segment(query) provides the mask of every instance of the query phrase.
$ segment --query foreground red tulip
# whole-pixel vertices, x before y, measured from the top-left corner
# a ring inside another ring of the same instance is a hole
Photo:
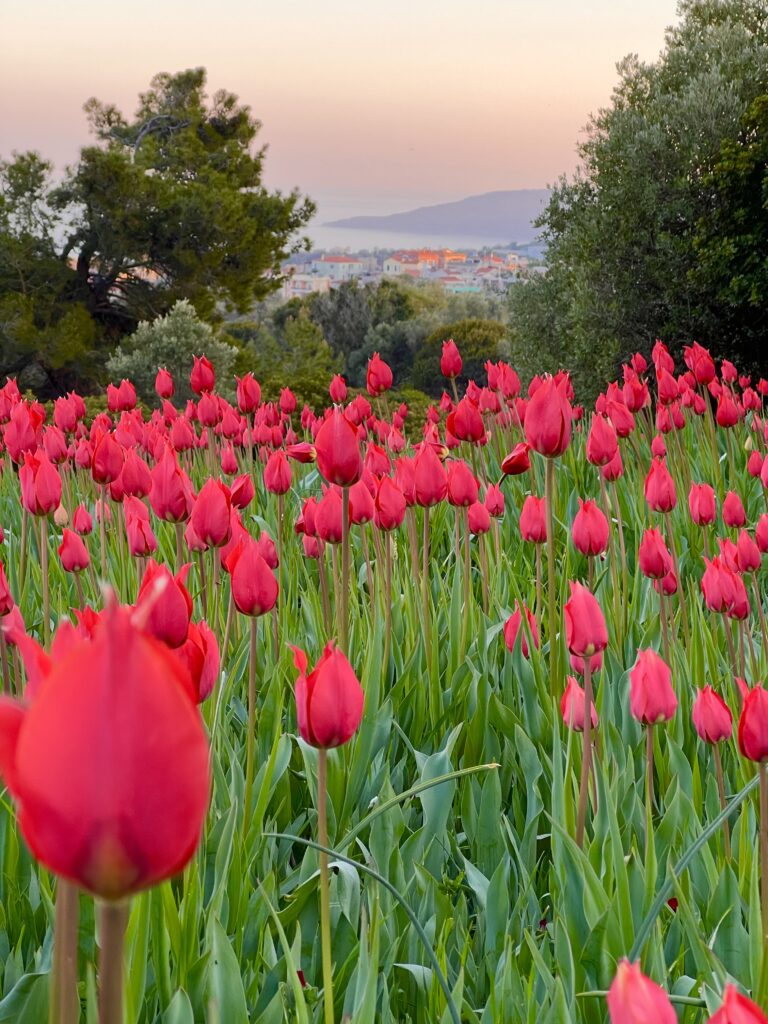
[[[678,1018],[666,993],[655,982],[643,975],[638,964],[631,964],[626,960],[621,960],[618,966],[616,974],[607,995],[607,1003],[611,1024],[677,1024]]]
[[[462,359],[458,349],[453,339],[449,339],[442,342],[442,352],[440,362],[441,373],[445,376],[450,378],[454,378],[460,375],[462,370]]]
[[[708,685],[699,691],[693,706],[692,719],[698,735],[703,741],[714,744],[731,737],[732,731],[732,716],[730,710],[724,700]]]
[[[768,762],[768,691],[761,686],[754,686],[744,699],[738,726],[738,742],[739,748],[744,757],[759,763]]]
[[[111,607],[96,627],[93,639],[74,639],[64,657],[57,659],[33,703],[27,708],[6,698],[0,699],[0,772],[19,806],[19,826],[33,853],[51,871],[106,899],[119,899],[178,873],[188,862],[199,843],[209,798],[209,750],[201,720],[190,695],[191,681],[179,662],[157,641],[140,631],[132,621],[131,610]]]
[[[184,644],[187,638],[192,610],[192,600],[185,583],[190,565],[183,566],[179,573],[174,577],[165,565],[150,559],[147,564],[139,591],[136,605],[137,609],[148,608],[145,630],[172,648],[177,648]]]
[[[328,482],[344,487],[350,486],[359,479],[362,471],[362,461],[356,429],[340,409],[336,408],[323,422],[315,438],[318,470]]]
[[[609,532],[609,524],[603,512],[593,500],[579,500],[579,510],[576,514],[573,521],[571,531],[574,546],[579,552],[587,557],[594,557],[605,552],[608,546]]]
[[[351,665],[344,654],[329,643],[311,673],[307,676],[308,660],[304,651],[297,647],[292,647],[295,665],[299,673],[295,688],[298,729],[304,741],[315,747],[326,749],[341,746],[349,741],[359,726],[364,709],[364,693]]]
[[[733,985],[727,985],[724,992],[724,1000],[720,1009],[709,1018],[709,1024],[768,1024],[768,1018],[757,1005],[748,998],[740,993]]]
[[[652,725],[662,721],[670,720],[674,716],[677,706],[677,699],[671,685],[671,670],[653,649],[639,650],[636,663],[630,672],[630,707],[632,715],[644,725]]]
[[[379,353],[375,352],[369,362],[367,371],[366,384],[369,395],[375,398],[392,387],[393,377],[391,369],[385,361],[380,358]]]
[[[556,457],[563,454],[570,442],[572,427],[572,410],[567,395],[567,380],[547,377],[532,396],[526,410],[524,427],[527,444],[538,453],[547,457]]]
[[[261,616],[273,608],[278,598],[278,582],[255,542],[249,538],[230,556],[229,561],[233,599],[238,610],[247,616]]]
[[[570,652],[580,657],[589,657],[605,649],[608,643],[607,631],[604,617],[599,604],[593,594],[578,582],[570,582],[571,598],[564,606],[564,611],[567,645]]]

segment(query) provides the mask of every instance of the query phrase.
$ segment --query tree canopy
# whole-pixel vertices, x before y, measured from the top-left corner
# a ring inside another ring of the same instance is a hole
[[[84,105],[95,142],[82,148],[77,163],[55,182],[51,165],[36,153],[16,154],[0,166],[0,373],[25,371],[40,392],[52,392],[97,376],[112,348],[140,323],[168,312],[179,299],[187,299],[199,314],[213,320],[223,309],[246,310],[281,284],[281,262],[305,242],[299,235],[315,208],[297,193],[269,192],[261,182],[265,149],[253,147],[261,125],[235,95],[222,89],[207,97],[205,69],[197,68],[174,74],[157,74],[139,100],[135,115],[129,119],[114,106],[92,99]]]
[[[548,246],[549,275],[513,289],[512,319],[528,345],[556,361],[562,353],[584,383],[594,382],[634,348],[648,351],[658,336],[675,349],[694,338],[747,363],[760,360],[764,327],[749,304],[760,291],[760,260],[752,248],[767,224],[766,196],[754,193],[762,149],[748,118],[764,118],[759,99],[768,93],[768,8],[762,0],[684,0],[679,5],[680,23],[667,31],[665,48],[655,63],[644,63],[631,54],[618,65],[619,79],[609,106],[590,118],[585,141],[579,146],[581,167],[574,177],[560,179],[539,222]],[[728,226],[730,242],[717,244],[715,225]],[[735,165],[754,160],[751,172]]]

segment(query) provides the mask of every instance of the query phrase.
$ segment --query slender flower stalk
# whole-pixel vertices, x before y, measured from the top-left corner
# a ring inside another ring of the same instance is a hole
[[[327,853],[323,849],[319,853],[320,875],[321,934],[324,1020],[326,1024],[334,1024],[333,983],[333,971],[331,945],[330,914],[330,880]],[[328,848],[327,811],[327,750],[322,748],[318,750],[317,808],[318,812],[318,840],[320,846]]]
[[[39,535],[40,539],[40,553],[43,607],[43,632],[44,646],[48,648],[50,641],[50,585],[48,567],[48,529],[47,516],[42,515],[40,519]]]
[[[258,621],[257,616],[252,616],[250,620],[249,641],[248,703],[248,721],[246,741],[246,769],[244,803],[244,817],[243,834],[247,836],[250,823],[251,803],[254,774],[255,742],[256,724],[256,684]]]
[[[547,526],[548,620],[550,693],[557,694],[560,688],[557,675],[556,614],[556,585],[554,539],[555,466],[554,458],[547,458],[546,463],[545,491]]]
[[[123,1024],[123,952],[125,932],[129,915],[130,901],[100,901],[98,909],[100,955],[99,960],[99,979],[98,1018],[99,1024]]]
[[[592,675],[590,666],[591,658],[587,656],[584,660],[584,707],[583,748],[576,830],[576,842],[580,849],[583,845],[589,789],[589,784],[592,756],[592,738],[591,734],[592,718]]]
[[[77,886],[60,877],[57,883],[55,906],[54,939],[51,990],[49,1009],[49,1024],[78,1024],[80,1013],[78,990],[78,966],[77,962],[78,940],[78,920],[79,900]]]
[[[340,599],[338,605],[338,626],[339,646],[344,653],[348,655],[349,603],[350,577],[350,558],[349,535],[350,519],[349,496],[349,487],[344,486],[342,497],[341,586]]]

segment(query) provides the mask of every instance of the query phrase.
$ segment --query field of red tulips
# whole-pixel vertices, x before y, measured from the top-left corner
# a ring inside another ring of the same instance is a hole
[[[768,648],[762,558],[768,550],[768,380],[751,380],[693,343],[679,368],[659,341],[650,364],[636,354],[589,411],[576,405],[568,374],[533,379],[526,391],[509,364],[486,364],[487,379],[459,388],[461,352],[447,340],[439,363],[447,391],[423,422],[391,401],[392,371],[376,354],[369,363],[366,393],[351,395],[340,376],[330,381],[327,409],[300,408],[288,387],[271,403],[251,374],[237,381],[237,402],[221,399],[209,360],[157,372],[155,408],[141,407],[130,381],[107,388],[108,411],[90,416],[74,392],[45,407],[21,395],[12,379],[0,389],[2,435],[0,617],[0,1024],[311,1024],[563,1024],[768,1023],[768,870]],[[174,375],[190,373],[196,402],[174,406]]]

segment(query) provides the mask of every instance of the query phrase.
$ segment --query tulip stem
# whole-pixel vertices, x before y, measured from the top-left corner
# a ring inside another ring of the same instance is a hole
[[[55,909],[53,959],[50,1002],[49,1007],[49,1024],[78,1024],[80,1013],[80,1004],[77,986],[78,980],[77,966],[79,901],[77,886],[62,878],[58,878],[57,884]]]
[[[319,853],[320,878],[321,932],[324,1017],[325,1024],[334,1024],[333,983],[333,973],[331,953],[330,888],[328,854],[322,849]],[[320,748],[318,752],[317,806],[318,814],[318,838],[320,847],[328,848],[327,813],[327,750]]]
[[[471,574],[470,541],[468,514],[468,508],[464,508],[463,517],[464,536],[463,541],[463,588],[464,606],[462,620],[460,652],[462,656],[465,652],[467,632],[469,624],[471,596]]]
[[[327,574],[325,560],[325,550],[320,550],[317,560],[317,563],[321,594],[325,632],[327,636],[330,636],[332,625],[332,617]]]
[[[48,545],[47,516],[40,516],[40,557],[42,584],[43,612],[43,633],[44,647],[48,649],[50,638],[50,598],[48,564]]]
[[[762,636],[762,649],[761,654],[765,656],[768,652],[768,630],[761,596],[757,581],[757,573],[752,573],[752,583],[755,602],[758,612]],[[768,496],[768,491],[765,492]]]
[[[382,666],[385,682],[387,680],[391,639],[391,612],[392,590],[392,560],[391,539],[388,531],[384,531],[383,536],[385,564],[385,589],[384,593],[385,617],[384,650]]]
[[[555,629],[556,611],[556,591],[555,568],[554,535],[555,466],[554,459],[548,458],[546,462],[545,491],[546,516],[547,522],[548,620],[550,685],[550,692],[556,694],[559,690],[557,675],[557,657]]]
[[[7,643],[0,619],[0,658],[2,662],[2,668],[3,690],[6,694],[11,694],[11,681],[9,665]]]
[[[576,829],[576,842],[579,848],[583,847],[589,788],[589,778],[591,766],[592,744],[591,735],[592,686],[591,675],[590,656],[584,656],[584,710],[583,749]]]
[[[762,761],[759,766],[760,808],[760,851],[761,873],[761,903],[764,950],[768,952],[768,769]]]
[[[661,584],[660,580],[659,592],[660,614],[662,629],[662,640],[664,652],[664,657],[667,664],[671,669],[671,658],[669,638],[668,617],[667,613],[666,600]]]
[[[645,861],[647,866],[650,859],[649,855],[652,841],[652,827],[654,792],[654,781],[653,777],[654,767],[654,726],[650,722],[646,727],[646,852]]]
[[[731,626],[730,622],[724,614],[722,619],[731,665],[731,669],[735,678],[740,675],[735,648],[731,631]]]
[[[348,656],[348,606],[350,578],[349,521],[350,516],[349,501],[349,488],[345,486],[342,490],[342,504],[341,577],[340,600],[338,606],[338,624],[339,646],[344,654]]]
[[[256,721],[256,676],[258,621],[257,616],[250,616],[250,623],[249,666],[248,685],[248,721],[246,741],[246,770],[244,804],[244,815],[243,836],[247,835],[250,822],[250,810],[253,782]]]
[[[666,517],[667,533],[669,549],[672,557],[674,571],[678,586],[680,610],[682,620],[685,643],[687,651],[691,649],[687,610],[684,581],[680,573],[679,562],[676,549],[676,544],[671,519],[671,514],[667,512]]]
[[[175,558],[175,573],[178,574],[180,572],[183,561],[183,545],[184,541],[183,524],[179,522],[175,524],[176,551]]]
[[[535,618],[538,636],[541,636],[542,605],[543,604],[542,591],[542,568],[541,545],[537,543],[535,546],[535,564],[536,580],[535,584],[536,592]]]
[[[431,661],[430,652],[430,619],[429,615],[430,609],[429,586],[429,549],[430,545],[429,524],[429,506],[424,505],[423,513],[422,562],[422,600],[423,622],[426,664],[428,669]]]
[[[17,603],[20,603],[23,597],[24,586],[26,574],[27,554],[27,545],[28,525],[29,517],[26,509],[22,509],[22,514],[19,559]]]
[[[107,578],[106,535],[106,486],[102,484],[100,488],[100,509],[99,522],[100,552],[101,570],[102,582],[106,582]]]
[[[99,1006],[99,1024],[123,1024],[123,946],[129,911],[129,901],[111,902],[103,901],[99,906],[100,973]]]
[[[713,746],[713,754],[715,765],[717,782],[721,811],[725,809],[726,803],[724,780],[722,764],[718,745],[716,742]],[[723,823],[724,844],[726,859],[730,861],[731,856],[730,828],[729,823],[726,819]]]
[[[79,571],[72,575],[74,575],[75,584],[78,598],[78,603],[81,610],[85,608],[86,603]]]

